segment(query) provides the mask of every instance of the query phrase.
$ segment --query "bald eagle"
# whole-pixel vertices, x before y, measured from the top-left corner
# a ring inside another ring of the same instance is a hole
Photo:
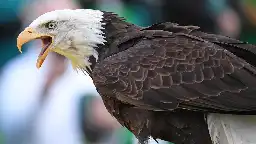
[[[147,27],[141,27],[128,22],[114,13],[96,10],[86,9],[69,10],[65,9],[48,12],[40,16],[19,34],[17,41],[17,47],[21,51],[22,45],[34,39],[42,39],[42,49],[37,61],[37,68],[41,67],[49,52],[56,52],[70,59],[74,68],[88,73],[93,80],[97,90],[101,96],[109,113],[117,119],[121,125],[129,129],[139,140],[142,144],[146,143],[149,137],[157,138],[180,144],[212,144],[212,139],[209,133],[207,123],[207,116],[211,113],[240,115],[249,114],[256,114],[256,63],[254,59],[256,50],[255,46],[229,37],[202,32],[198,26],[182,26],[170,22],[160,23]]]

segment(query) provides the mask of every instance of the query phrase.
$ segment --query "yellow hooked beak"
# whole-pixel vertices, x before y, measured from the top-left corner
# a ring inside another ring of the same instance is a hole
[[[28,26],[25,30],[20,33],[17,39],[17,46],[20,52],[22,53],[22,46],[26,43],[33,40],[37,39],[41,39],[42,41],[42,49],[40,54],[37,60],[37,65],[36,63],[37,68],[40,68],[42,65],[47,56],[50,51],[50,48],[53,41],[53,36],[49,36],[51,35],[37,33],[33,28],[29,27]]]

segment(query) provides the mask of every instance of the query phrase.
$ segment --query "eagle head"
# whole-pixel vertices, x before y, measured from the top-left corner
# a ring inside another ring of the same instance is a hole
[[[82,9],[70,10],[69,8],[64,10],[57,10],[46,13],[40,16],[36,19],[23,31],[19,35],[17,39],[17,46],[20,52],[21,52],[22,45],[32,40],[41,39],[42,43],[42,49],[39,55],[36,66],[39,68],[41,67],[49,52],[55,52],[60,54],[70,59],[72,64],[74,68],[84,68],[92,70],[90,67],[91,63],[89,59],[92,55],[97,61],[98,57],[98,53],[96,49],[98,44],[104,44],[105,40],[103,31],[104,27],[103,28],[104,23],[102,23],[103,17],[103,12],[98,10]]]

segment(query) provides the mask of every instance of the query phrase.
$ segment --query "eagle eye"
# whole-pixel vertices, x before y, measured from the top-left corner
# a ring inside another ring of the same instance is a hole
[[[47,23],[46,22],[46,26],[45,24],[46,28],[50,29],[54,29],[56,26],[57,25],[56,22],[52,21],[51,21]]]

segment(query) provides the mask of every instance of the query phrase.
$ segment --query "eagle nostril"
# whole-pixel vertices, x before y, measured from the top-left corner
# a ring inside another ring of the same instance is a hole
[[[28,33],[32,33],[33,32],[29,30]]]

